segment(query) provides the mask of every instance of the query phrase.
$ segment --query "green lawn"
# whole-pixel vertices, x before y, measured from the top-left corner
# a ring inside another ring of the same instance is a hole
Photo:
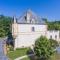
[[[18,57],[22,56],[27,55],[27,50],[28,52],[29,48],[20,48],[22,49],[17,49],[14,51],[9,51],[8,54],[7,54],[10,59],[13,60]]]
[[[51,60],[60,60],[60,54],[55,53]]]
[[[13,60],[18,57],[20,57],[26,55],[27,55],[27,51],[31,50],[28,48],[20,48],[22,49],[18,49],[14,51],[9,51],[9,53],[7,54],[10,59]],[[60,54],[55,53],[51,60],[60,60]],[[30,58],[31,57],[27,57],[21,60],[35,60]],[[34,58],[33,56],[32,58]]]
[[[54,54],[54,56],[51,56],[53,57],[49,60],[60,60],[60,54],[56,54],[58,53]],[[32,59],[31,59],[28,57],[25,58],[21,60],[34,60]]]

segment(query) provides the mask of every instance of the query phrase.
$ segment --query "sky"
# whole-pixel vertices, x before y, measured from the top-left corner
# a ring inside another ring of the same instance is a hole
[[[30,9],[36,14],[42,18],[47,18],[49,21],[60,20],[60,0],[0,0],[0,14],[2,14],[6,16],[11,16],[11,17],[15,15],[17,17],[21,16],[23,13],[29,9]]]

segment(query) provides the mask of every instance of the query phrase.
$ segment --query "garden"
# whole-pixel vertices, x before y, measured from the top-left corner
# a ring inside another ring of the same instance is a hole
[[[35,43],[34,52],[29,48],[17,48],[16,50],[10,49],[7,54],[8,57],[12,60],[17,59],[15,58],[21,57],[27,55],[27,57],[26,57],[21,60],[43,60],[41,59],[46,60],[60,60],[60,54],[56,52],[58,51],[54,50],[57,49],[55,48],[59,46],[59,45],[57,41],[52,39],[49,39],[49,40],[45,37],[41,36],[41,37],[37,39]],[[29,54],[34,54],[34,56],[28,56]]]

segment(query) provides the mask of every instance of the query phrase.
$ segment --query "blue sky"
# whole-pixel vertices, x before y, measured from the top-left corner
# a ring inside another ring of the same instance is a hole
[[[60,0],[0,0],[0,14],[2,14],[7,16],[11,16],[16,15],[18,17],[22,15],[27,9],[30,9],[34,12],[41,17],[45,18],[49,18],[47,19],[51,21],[56,20],[60,20]]]

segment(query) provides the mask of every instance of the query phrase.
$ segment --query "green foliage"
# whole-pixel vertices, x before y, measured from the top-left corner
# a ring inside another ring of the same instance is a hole
[[[15,50],[11,52],[12,51],[7,52],[9,53],[7,54],[10,59],[13,60],[17,58],[22,56],[27,55],[27,51],[31,48],[19,48]]]
[[[44,20],[45,22],[48,26],[48,30],[60,30],[60,21],[53,21],[49,22],[46,18],[42,18],[43,22]]]
[[[59,46],[59,44],[56,40],[50,39],[49,39],[52,47],[55,48]]]
[[[49,22],[47,23],[48,27],[48,30],[60,30],[60,21],[55,21],[53,22]]]
[[[10,51],[14,51],[14,47],[10,45],[8,46]]]
[[[9,17],[6,16],[0,15],[0,37],[4,37],[8,35],[8,32],[11,32],[11,27],[12,19],[13,18]]]
[[[55,50],[55,42],[52,42],[52,39],[51,41],[49,40],[45,37],[42,36],[36,40],[35,44],[34,51],[37,57],[39,57],[40,60],[47,60],[55,53],[54,48]]]

